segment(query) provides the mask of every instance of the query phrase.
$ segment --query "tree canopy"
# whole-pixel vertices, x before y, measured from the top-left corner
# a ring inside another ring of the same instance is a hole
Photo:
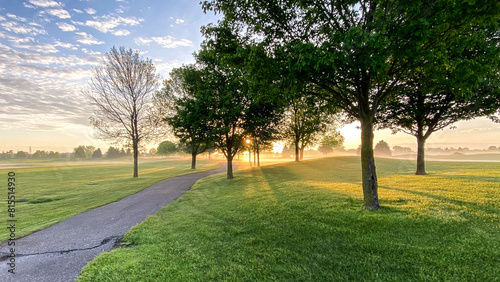
[[[498,25],[500,4],[493,0],[479,2],[463,1],[388,1],[337,1],[317,0],[313,1],[295,0],[282,1],[211,0],[202,2],[205,11],[213,10],[224,14],[223,24],[231,27],[235,33],[244,34],[258,44],[264,44],[269,52],[286,63],[284,73],[296,79],[316,85],[321,91],[311,92],[342,109],[352,119],[361,122],[361,154],[364,209],[375,209],[379,208],[377,179],[373,151],[373,134],[375,117],[382,103],[398,94],[397,89],[406,75],[418,68],[423,61],[435,61],[438,69],[445,69],[457,50],[463,48],[458,38],[468,36],[472,40],[486,42],[484,31]],[[479,82],[469,75],[471,89]],[[463,93],[468,96],[472,91],[464,89]],[[465,71],[466,68],[456,67]]]

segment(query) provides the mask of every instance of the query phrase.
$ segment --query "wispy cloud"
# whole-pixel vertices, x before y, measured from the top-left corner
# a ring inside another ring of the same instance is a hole
[[[79,14],[82,14],[84,12],[82,10],[76,9],[72,9],[73,11]]]
[[[0,119],[8,118],[16,120],[15,127],[19,129],[39,130],[45,126],[51,125],[57,127],[73,124],[88,125],[87,114],[91,110],[84,99],[75,93],[80,93],[81,86],[91,75],[91,66],[99,64],[99,57],[80,58],[75,56],[61,56],[48,45],[32,44],[26,44],[27,50],[20,49],[16,50],[0,43],[0,93],[16,93],[16,95],[2,95],[2,107],[0,107]],[[56,41],[55,46],[59,45],[69,47],[66,43]],[[2,124],[2,129],[9,129],[9,123]]]
[[[184,21],[183,19],[179,19],[179,18],[175,20],[176,25],[177,24],[181,24],[185,22]]]
[[[26,18],[21,17],[8,13],[5,15],[10,18],[14,19],[18,21],[25,22],[27,21]]]
[[[111,33],[118,36],[125,36],[130,34],[130,32],[124,29],[116,30],[117,27],[124,26],[135,26],[140,24],[144,19],[133,17],[120,17],[122,16],[115,17],[107,15],[107,16],[98,17],[94,17],[94,20],[88,20],[84,22],[79,22],[73,21],[74,24],[87,26],[95,29],[103,33]]]
[[[112,34],[116,36],[128,36],[130,33],[131,32],[125,29],[119,29],[121,30],[112,31]]]
[[[88,8],[84,9],[87,14],[91,15],[96,14],[97,11],[95,9],[91,8]]]
[[[65,10],[61,8],[57,9],[49,9],[48,8],[47,13],[53,16],[55,16],[59,18],[64,19],[71,18],[71,15]]]
[[[153,42],[157,43],[159,45],[164,48],[175,48],[183,46],[192,46],[193,42],[187,39],[180,39],[178,40],[171,36],[166,36],[162,37],[148,37],[150,38],[139,37],[135,39],[135,43],[139,45],[148,45]]]
[[[58,41],[57,40],[54,44],[55,47],[60,47],[68,49],[76,50],[78,49],[74,44],[70,43],[66,43]]]
[[[35,6],[46,8],[51,7],[60,7],[61,5],[60,3],[55,1],[49,0],[29,0],[29,4],[30,3]]]
[[[89,55],[95,56],[96,55],[101,55],[101,52],[100,52],[89,50],[85,48],[81,48],[81,51]]]
[[[78,29],[74,26],[70,24],[62,22],[58,22],[58,23],[55,24],[63,31],[67,31],[66,32],[70,31],[74,31]]]
[[[36,26],[28,26],[24,24],[21,24],[17,22],[10,21],[6,21],[1,23],[0,24],[1,27],[6,30],[17,34],[27,34],[34,35],[47,34],[47,32],[42,28],[40,28]]]
[[[97,45],[104,44],[104,41],[101,41],[95,38],[93,35],[85,33],[86,32],[77,32],[75,33],[81,37],[77,39],[77,42],[79,42],[86,45]]]

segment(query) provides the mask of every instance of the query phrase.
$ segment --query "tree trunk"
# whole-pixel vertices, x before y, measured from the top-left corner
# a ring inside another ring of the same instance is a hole
[[[302,161],[304,157],[304,147],[300,148],[300,160]]]
[[[233,157],[231,153],[230,155],[228,152],[227,159],[227,179],[232,179],[235,177],[233,176],[232,161]]]
[[[136,178],[138,177],[138,153],[139,155],[138,148],[138,144],[137,140],[133,140],[133,152],[134,164],[134,168],[133,177]]]
[[[375,163],[373,149],[373,124],[372,120],[368,118],[360,120],[361,124],[361,154],[362,176],[362,181],[364,200],[364,204],[363,209],[374,210],[379,208],[378,193],[378,185],[377,180]]]
[[[192,155],[191,168],[192,169],[196,169],[196,159],[197,155],[194,151],[191,155]]]
[[[261,167],[260,166],[260,155],[259,146],[257,143],[257,149],[256,147],[257,155],[257,166]]]
[[[297,139],[295,142],[295,162],[299,162],[300,161],[299,154],[299,142]]]
[[[426,171],[425,170],[425,145],[426,139],[422,134],[418,134],[417,139],[417,169],[415,175],[427,175]]]

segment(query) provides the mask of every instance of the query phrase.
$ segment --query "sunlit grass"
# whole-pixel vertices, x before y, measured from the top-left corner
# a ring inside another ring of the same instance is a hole
[[[414,162],[402,160],[378,159],[379,189],[382,209],[372,212],[362,210],[362,199],[359,157],[343,157],[275,165],[236,172],[234,180],[226,181],[224,174],[201,179],[191,190],[130,231],[123,239],[131,248],[122,248],[101,255],[84,269],[81,281],[243,281],[296,280],[319,281],[363,280],[374,281],[496,281],[500,275],[500,186],[496,178],[500,169],[500,163],[428,163],[429,176],[414,176]]]
[[[152,162],[147,162],[139,164],[139,178],[133,178],[132,163],[124,164],[93,162],[95,163],[83,162],[77,165],[73,163],[55,162],[51,163],[47,162],[39,163],[29,162],[30,166],[25,168],[1,169],[0,174],[4,176],[5,183],[7,183],[7,173],[13,170],[16,174],[16,186],[15,195],[16,199],[15,214],[17,220],[16,227],[16,235],[19,237],[48,226],[85,211],[123,198],[139,191],[161,180],[180,175],[214,168],[219,166],[216,162],[200,161],[197,171],[190,170],[190,161],[178,160],[161,160]],[[0,197],[0,209],[2,218],[7,218],[7,187]],[[9,230],[5,228],[0,228],[0,241],[7,240]]]

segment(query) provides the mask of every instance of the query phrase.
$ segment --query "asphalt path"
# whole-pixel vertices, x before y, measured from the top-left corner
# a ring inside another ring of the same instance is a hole
[[[74,216],[45,229],[36,232],[16,240],[15,251],[15,274],[7,272],[11,268],[8,256],[11,247],[5,243],[0,246],[0,281],[65,281],[74,281],[84,266],[102,252],[110,251],[126,232],[132,227],[143,221],[149,216],[190,189],[196,181],[206,176],[225,171],[225,166],[215,170],[184,175],[164,180],[119,201]]]

